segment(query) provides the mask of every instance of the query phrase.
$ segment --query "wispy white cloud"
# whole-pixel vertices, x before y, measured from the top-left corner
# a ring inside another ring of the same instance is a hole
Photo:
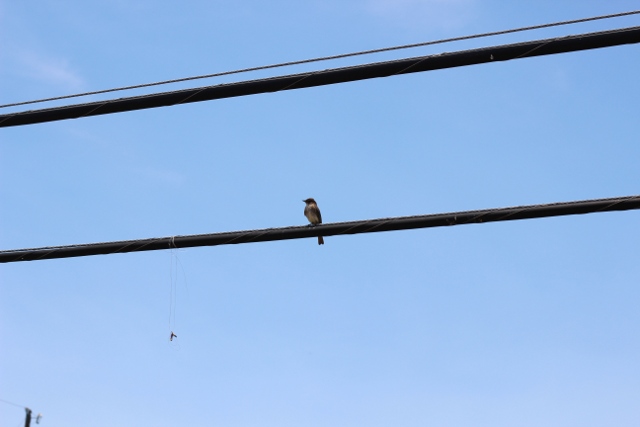
[[[85,87],[85,81],[73,68],[67,60],[46,55],[39,54],[33,51],[22,51],[16,54],[17,65],[21,70],[23,74],[33,79],[70,90],[79,90]]]
[[[462,27],[469,22],[472,17],[476,0],[367,0],[367,9],[373,14],[386,19],[394,21],[397,25],[413,27],[427,25],[439,29],[453,29]]]

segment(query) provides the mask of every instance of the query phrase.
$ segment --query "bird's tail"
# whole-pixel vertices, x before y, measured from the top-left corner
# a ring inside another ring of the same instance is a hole
[[[324,241],[323,236],[318,236],[318,243],[319,245],[323,245],[324,243]]]

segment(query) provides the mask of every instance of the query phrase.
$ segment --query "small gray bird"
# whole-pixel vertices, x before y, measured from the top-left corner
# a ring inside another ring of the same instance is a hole
[[[311,224],[314,225],[321,224],[322,220],[321,213],[317,205],[316,201],[312,198],[307,199],[302,201],[307,204],[306,205],[304,210],[304,214]],[[322,236],[318,236],[318,244],[323,246],[324,241]]]

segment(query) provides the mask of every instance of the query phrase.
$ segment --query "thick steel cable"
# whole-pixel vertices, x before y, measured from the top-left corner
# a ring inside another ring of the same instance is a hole
[[[168,80],[109,89],[86,92],[82,93],[0,105],[0,108],[4,108],[73,98],[156,86],[236,74],[318,62],[385,52],[447,43],[508,34],[593,21],[640,14],[640,10],[619,13],[557,22],[477,34],[403,45],[362,51],[287,62],[209,74]]]
[[[300,226],[181,236],[177,236],[121,241],[0,251],[0,263],[4,263],[132,252],[194,247],[249,243],[317,237],[318,235],[329,236],[403,230],[526,219],[604,212],[632,210],[640,209],[640,196],[621,197],[502,208],[413,216],[387,218],[325,224],[314,226]]]
[[[412,73],[501,61],[622,45],[640,43],[640,26],[622,29],[547,39],[447,53],[317,71],[246,81],[124,98],[12,113],[0,115],[0,127],[16,126],[129,111],[258,94],[313,87]]]

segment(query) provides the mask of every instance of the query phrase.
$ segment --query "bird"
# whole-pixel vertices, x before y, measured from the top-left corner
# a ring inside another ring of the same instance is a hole
[[[317,205],[316,201],[312,197],[302,201],[306,204],[304,210],[304,214],[311,224],[314,225],[321,224],[322,220],[321,213]],[[318,244],[323,246],[324,242],[323,236],[318,236]]]

